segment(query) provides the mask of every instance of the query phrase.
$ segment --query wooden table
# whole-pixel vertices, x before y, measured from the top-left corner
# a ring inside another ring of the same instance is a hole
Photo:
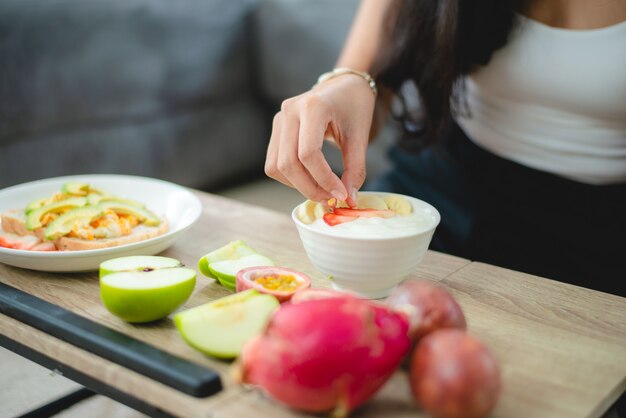
[[[456,297],[467,317],[470,332],[491,347],[502,366],[504,390],[494,417],[597,417],[602,415],[626,388],[626,299],[476,262],[429,251],[413,276],[440,282]],[[256,391],[236,386],[229,376],[229,364],[207,357],[192,349],[183,342],[169,318],[151,325],[130,325],[110,315],[100,303],[97,274],[47,274],[0,265],[0,282],[21,290],[177,356],[211,368],[220,373],[224,389],[215,395],[203,398],[187,395],[7,316],[0,314],[0,333],[4,339],[28,348],[33,356],[39,354],[80,372],[84,385],[97,385],[107,395],[142,410],[183,417],[282,417],[307,416],[278,405]],[[204,193],[197,192],[204,206],[201,219],[165,255],[181,259],[187,266],[194,266],[202,255],[232,240],[243,239],[260,252],[271,256],[277,263],[303,271],[311,276],[317,288],[331,285],[323,275],[313,269],[306,256],[292,221],[285,215]],[[425,416],[411,403],[405,371],[397,372],[375,397],[353,415],[357,417],[416,417]],[[195,291],[185,307],[193,307],[230,293],[224,288],[199,274]]]

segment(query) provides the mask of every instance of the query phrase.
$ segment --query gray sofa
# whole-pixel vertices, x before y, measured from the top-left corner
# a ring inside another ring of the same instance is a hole
[[[98,2],[79,0],[0,0],[0,188],[40,178],[81,173],[122,173],[156,177],[207,190],[215,190],[233,182],[261,176],[272,116],[283,99],[308,89],[320,73],[332,68],[359,0],[109,0]],[[384,167],[383,152],[374,150],[370,161],[375,173]],[[333,167],[340,168],[337,153],[329,152]]]

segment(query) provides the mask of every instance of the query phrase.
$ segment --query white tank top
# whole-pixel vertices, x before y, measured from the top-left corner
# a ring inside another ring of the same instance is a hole
[[[573,30],[554,28],[521,16],[520,26],[513,31],[507,45],[495,52],[489,64],[466,78],[466,96],[470,114],[457,116],[457,122],[472,141],[495,154],[526,166],[585,183],[601,185],[626,182],[626,21],[609,27],[590,30]]]

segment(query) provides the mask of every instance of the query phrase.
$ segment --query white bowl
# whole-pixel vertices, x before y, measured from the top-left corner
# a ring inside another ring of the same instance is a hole
[[[331,231],[301,222],[297,215],[298,206],[293,210],[292,215],[307,255],[316,269],[323,273],[332,277],[334,288],[356,292],[368,298],[376,299],[388,296],[395,286],[415,270],[428,248],[435,230],[440,221],[440,214],[433,206],[421,200],[403,195],[412,205],[415,216],[423,216],[426,220],[423,227],[402,231],[391,237],[371,236],[338,236],[339,230]],[[365,194],[372,194],[382,196],[391,194],[380,192],[359,192]]]

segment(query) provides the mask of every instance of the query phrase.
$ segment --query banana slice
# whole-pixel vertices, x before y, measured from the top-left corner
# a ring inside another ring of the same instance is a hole
[[[310,224],[314,222],[318,219],[322,218],[325,212],[324,206],[318,202],[308,200],[298,208],[297,215],[302,222],[306,224]]]
[[[412,213],[412,206],[409,201],[401,196],[397,195],[386,195],[383,200],[387,204],[388,208],[394,211],[399,215],[408,215]]]
[[[384,200],[380,197],[373,195],[369,195],[359,194],[357,205],[357,209],[367,209],[384,210],[389,209],[387,205]]]

